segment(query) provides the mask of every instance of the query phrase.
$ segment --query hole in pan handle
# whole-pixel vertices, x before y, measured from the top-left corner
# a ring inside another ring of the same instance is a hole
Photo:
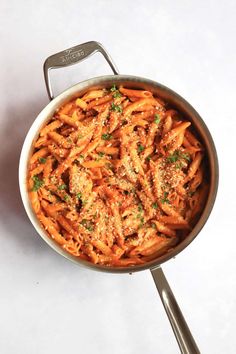
[[[43,69],[44,71],[44,76],[47,92],[50,99],[53,100],[54,96],[51,84],[50,75],[50,70],[52,69],[64,67],[68,66],[73,65],[84,60],[97,52],[100,52],[106,60],[115,75],[118,75],[118,71],[113,61],[108,53],[103,46],[99,43],[95,41],[91,41],[73,47],[57,53],[47,58],[45,61]]]
[[[152,268],[151,271],[155,284],[160,296],[167,315],[168,317],[174,333],[180,349],[181,353],[186,354],[201,354],[192,335],[182,313],[177,303],[173,293],[163,272],[161,268],[157,267],[158,268]]]

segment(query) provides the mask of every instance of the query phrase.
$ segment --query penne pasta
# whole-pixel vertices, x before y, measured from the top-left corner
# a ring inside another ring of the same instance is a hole
[[[30,163],[31,165],[36,162],[40,160],[39,159],[43,158],[48,155],[48,148],[44,147],[46,148],[42,148],[34,153],[31,158],[30,161]]]
[[[152,93],[149,91],[139,90],[127,89],[123,87],[121,87],[120,86],[119,91],[126,96],[130,97],[143,98],[148,98],[152,97]]]
[[[106,92],[105,90],[92,90],[85,94],[82,98],[83,101],[87,102],[87,101],[100,98],[104,96]]]
[[[123,114],[125,115],[123,116],[129,116],[134,111],[141,110],[142,112],[143,107],[146,106],[145,110],[146,109],[148,104],[148,110],[150,106],[150,109],[154,109],[152,108],[160,105],[159,104],[154,98],[143,98],[139,100],[138,100],[133,103],[129,104],[124,110]]]
[[[81,108],[81,109],[85,111],[87,108],[87,103],[85,102],[86,101],[80,98],[77,98],[75,102],[77,106]]]
[[[169,104],[149,91],[113,86],[109,89],[97,89],[84,93],[82,97],[75,97],[57,110],[54,115],[40,130],[38,138],[34,143],[32,156],[29,161],[27,183],[31,205],[42,227],[50,237],[68,253],[85,261],[106,266],[128,267],[148,262],[167,252],[182,240],[194,226],[202,212],[207,198],[208,190],[206,178],[203,146],[190,127],[190,121],[184,120],[180,113],[173,109],[169,108]]]
[[[55,120],[49,124],[46,125],[40,132],[40,136],[43,137],[47,135],[48,133],[57,129],[62,126],[63,123],[62,122],[58,120]]]

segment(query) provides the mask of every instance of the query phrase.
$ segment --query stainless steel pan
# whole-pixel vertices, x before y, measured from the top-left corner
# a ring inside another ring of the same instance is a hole
[[[58,53],[47,58],[44,64],[44,72],[46,85],[48,94],[51,101],[41,112],[33,123],[25,139],[21,154],[19,168],[19,182],[21,195],[24,206],[30,220],[37,231],[46,242],[50,246],[61,255],[81,266],[87,267],[94,270],[112,273],[131,273],[143,270],[150,269],[158,291],[182,353],[189,354],[199,353],[199,351],[161,268],[160,265],[177,255],[191,243],[201,230],[208,218],[212,209],[216,196],[218,184],[218,165],[217,156],[214,143],[207,127],[202,119],[192,106],[180,96],[170,89],[154,81],[140,77],[119,74],[112,60],[102,45],[97,42],[92,41],[71,48]],[[180,244],[154,260],[146,264],[127,267],[110,267],[93,264],[77,258],[67,253],[52,240],[41,227],[31,207],[28,195],[26,182],[28,161],[32,151],[33,144],[38,135],[40,129],[53,115],[56,109],[79,94],[81,95],[88,90],[96,88],[100,88],[111,87],[113,84],[120,85],[130,88],[139,88],[151,91],[167,101],[191,121],[201,140],[205,147],[208,161],[209,177],[209,182],[210,186],[209,193],[202,215],[192,231]],[[54,97],[50,81],[50,69],[59,68],[75,64],[85,59],[96,52],[100,52],[104,57],[110,66],[114,74],[93,78],[79,83],[67,89],[55,98]]]

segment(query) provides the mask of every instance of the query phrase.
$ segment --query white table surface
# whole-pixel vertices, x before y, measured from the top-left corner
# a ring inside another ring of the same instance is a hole
[[[0,143],[0,173],[1,177],[0,212],[0,350],[2,354],[92,353],[103,354],[171,354],[179,352],[177,345],[149,272],[145,271],[131,275],[110,275],[82,269],[58,255],[36,234],[25,213],[19,195],[17,173],[20,150],[27,131],[40,110],[48,103],[42,72],[42,64],[46,57],[56,52],[90,40],[100,41],[113,57],[121,73],[147,77],[167,85],[185,97],[200,113],[211,131],[217,147],[221,171],[218,198],[211,216],[204,229],[194,242],[174,260],[164,265],[164,270],[202,353],[236,353],[236,250],[235,215],[236,207],[235,131],[236,125],[235,98],[236,70],[235,29],[236,1],[128,1],[80,1],[34,1],[0,0]],[[54,77],[59,91],[85,78],[111,73],[99,54],[71,69],[56,71]]]

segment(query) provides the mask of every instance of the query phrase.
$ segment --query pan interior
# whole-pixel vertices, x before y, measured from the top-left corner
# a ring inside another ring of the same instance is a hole
[[[121,75],[108,75],[87,80],[73,86],[62,93],[54,99],[43,109],[34,122],[27,135],[23,146],[20,160],[19,175],[20,190],[24,206],[31,221],[37,231],[46,242],[56,251],[68,259],[80,265],[83,265],[93,270],[117,273],[129,273],[150,268],[154,268],[178,254],[193,241],[207,220],[213,207],[216,195],[218,183],[218,163],[217,156],[213,140],[208,129],[203,120],[195,110],[186,100],[170,89],[159,83],[141,77]],[[40,225],[30,205],[28,196],[26,183],[28,160],[33,148],[33,144],[36,139],[41,128],[53,115],[57,108],[75,97],[81,96],[87,91],[92,89],[107,88],[111,87],[113,84],[122,85],[129,88],[149,90],[170,104],[171,107],[176,108],[186,119],[190,120],[194,129],[205,148],[207,158],[209,185],[209,194],[203,211],[196,225],[186,238],[173,248],[156,259],[143,265],[139,265],[127,267],[115,267],[96,265],[86,261],[81,260],[67,253],[51,239],[47,235]]]

